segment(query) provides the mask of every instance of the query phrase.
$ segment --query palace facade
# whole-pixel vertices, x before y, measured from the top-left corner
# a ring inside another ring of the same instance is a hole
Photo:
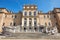
[[[24,5],[23,8],[23,10],[17,13],[14,13],[9,11],[5,8],[0,8],[0,32],[4,31],[3,30],[2,28],[7,27],[14,27],[12,26],[18,27],[16,26],[20,25],[19,27],[19,29],[20,27],[19,32],[43,32],[41,31],[45,30],[45,28],[49,28],[54,29],[52,28],[56,27],[59,33],[60,31],[60,8],[55,8],[51,11],[47,12],[49,13],[44,13],[40,11],[39,12],[36,5]],[[49,30],[50,29],[48,29],[48,30]]]

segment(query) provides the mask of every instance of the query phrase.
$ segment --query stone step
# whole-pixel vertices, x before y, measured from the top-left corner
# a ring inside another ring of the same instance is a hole
[[[41,38],[50,39],[48,38],[56,39],[60,39],[60,36],[49,35],[42,33],[14,33],[10,35],[11,36],[7,35],[6,38],[10,39],[8,38],[16,39],[14,38],[19,39],[34,39],[39,38],[37,39]]]

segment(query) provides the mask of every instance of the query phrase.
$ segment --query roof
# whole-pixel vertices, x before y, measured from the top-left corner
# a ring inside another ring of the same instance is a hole
[[[55,8],[52,10],[59,9],[60,9],[60,8]]]
[[[56,9],[60,9],[60,8],[53,8]]]
[[[34,5],[28,4],[23,6],[38,6],[36,5],[32,4]]]
[[[1,9],[7,9],[5,8],[0,8]]]

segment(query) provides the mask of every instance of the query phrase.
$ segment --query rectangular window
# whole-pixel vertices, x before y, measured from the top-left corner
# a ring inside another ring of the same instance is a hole
[[[29,21],[32,21],[32,18],[29,18]]]
[[[27,16],[27,12],[25,12],[24,15]]]
[[[47,26],[47,23],[45,23],[45,26]]]
[[[37,26],[37,22],[35,20],[34,22],[34,26]]]
[[[29,21],[29,26],[32,26],[32,21]]]
[[[34,13],[34,16],[36,16],[36,10]]]
[[[49,15],[47,15],[47,18],[49,18]]]
[[[16,18],[17,18],[16,14],[15,17]]]
[[[45,14],[44,17],[45,18],[46,18]]]
[[[27,24],[27,21],[24,21],[24,26],[28,25]]]
[[[31,16],[31,14],[33,13],[29,12],[29,16]]]
[[[27,18],[24,18],[24,21],[27,21]]]
[[[33,19],[36,20],[36,18]]]
[[[3,26],[5,26],[5,23],[3,23]]]
[[[49,25],[50,27],[50,22],[48,23]]]

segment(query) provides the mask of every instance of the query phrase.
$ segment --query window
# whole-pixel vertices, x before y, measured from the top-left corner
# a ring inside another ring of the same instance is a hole
[[[24,26],[24,31],[26,31],[26,28]]]
[[[34,16],[36,16],[36,10],[34,13]]]
[[[24,14],[26,17],[27,13],[27,12],[25,12]]]
[[[24,18],[24,26],[28,25],[27,24],[27,18]]]
[[[13,19],[13,14],[12,17]]]
[[[30,20],[29,22],[29,26],[32,26],[32,22]]]
[[[5,24],[6,23],[3,23],[3,27]]]
[[[25,22],[27,19],[28,18],[24,18]]]
[[[34,27],[34,30],[37,31],[37,29],[38,28]]]
[[[16,26],[16,23],[14,21],[13,26]]]
[[[29,18],[29,22],[30,21],[33,19]]]
[[[16,14],[15,17],[16,18],[17,18]]]
[[[50,27],[50,22],[48,23],[49,25]]]
[[[47,15],[47,18],[49,18],[49,15]]]
[[[20,25],[22,25],[22,22],[20,22]]]
[[[35,21],[38,19],[34,18],[34,22]]]
[[[24,26],[28,25],[27,24],[27,21],[24,21]]]
[[[45,16],[44,14],[44,18],[47,18]]]
[[[33,19],[36,20],[36,18]]]
[[[45,26],[47,26],[47,23],[45,23]]]
[[[29,27],[30,30],[33,28]]]
[[[13,23],[10,23],[10,27],[12,24]]]
[[[37,22],[35,20],[34,22],[34,26],[37,26]]]
[[[29,16],[31,16],[31,14],[33,13],[29,12]]]
[[[13,15],[12,15],[12,18],[16,18],[16,14],[15,16]]]
[[[32,20],[33,19],[29,18],[29,26],[32,26]]]

